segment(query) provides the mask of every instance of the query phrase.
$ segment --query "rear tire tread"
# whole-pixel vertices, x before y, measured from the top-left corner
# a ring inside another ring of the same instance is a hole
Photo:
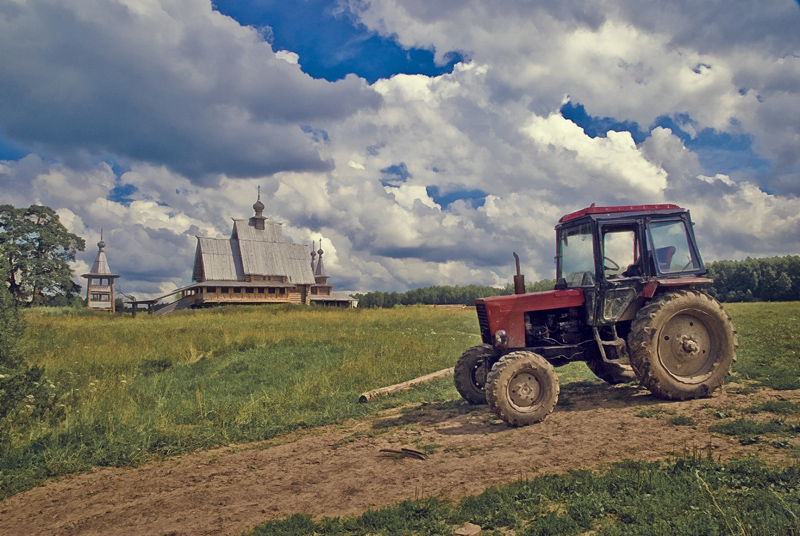
[[[467,349],[457,361],[454,370],[454,382],[457,390],[464,400],[473,405],[477,405],[486,404],[485,385],[479,385],[474,376],[476,364],[480,361],[484,359],[484,367],[487,358],[491,357],[493,354],[491,347],[487,345],[480,345]],[[483,378],[487,377],[484,372]]]
[[[638,312],[628,336],[631,364],[640,382],[654,394],[667,399],[682,400],[707,397],[722,384],[736,359],[736,350],[738,346],[737,334],[728,314],[712,296],[696,291],[683,290],[667,293],[653,300]],[[703,324],[714,338],[718,348],[715,356],[708,358],[714,360],[708,372],[694,377],[680,377],[670,372],[663,364],[659,355],[659,332],[673,316],[698,311],[707,318],[708,322]],[[702,376],[706,377],[701,380],[694,380]]]

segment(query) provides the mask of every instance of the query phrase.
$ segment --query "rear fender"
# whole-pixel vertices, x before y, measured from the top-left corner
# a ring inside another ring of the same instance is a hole
[[[680,278],[655,278],[648,281],[643,288],[640,296],[647,298],[652,298],[656,293],[660,286],[670,290],[674,290],[682,288],[691,289],[695,289],[699,287],[710,285],[713,283],[713,279],[701,277],[684,277]]]

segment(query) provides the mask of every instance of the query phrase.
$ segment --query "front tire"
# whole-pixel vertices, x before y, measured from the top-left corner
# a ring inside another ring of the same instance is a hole
[[[707,397],[722,384],[736,358],[735,352],[737,347],[736,333],[729,317],[720,304],[710,296],[696,291],[676,291],[661,296],[642,308],[637,314],[628,337],[631,363],[640,382],[654,394],[664,398],[679,400]]]
[[[559,385],[553,366],[540,355],[525,351],[518,351],[507,354],[494,365],[488,375],[485,389],[487,402],[492,410],[503,420],[512,426],[524,426],[542,421],[552,412],[557,402],[559,393]]]
[[[470,404],[477,405],[486,404],[485,388],[487,373],[487,366],[489,359],[493,354],[491,346],[485,345],[479,345],[471,348],[464,352],[457,362],[454,368],[454,380],[455,386],[461,396]]]

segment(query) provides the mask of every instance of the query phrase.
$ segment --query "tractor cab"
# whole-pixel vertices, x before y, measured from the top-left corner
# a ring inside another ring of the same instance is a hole
[[[638,301],[652,297],[659,287],[704,285],[712,282],[700,276],[706,272],[696,244],[689,211],[673,204],[611,207],[590,207],[562,217],[556,226],[557,242],[557,289],[579,288],[583,290],[586,307],[586,323],[591,326],[602,326],[632,319],[640,305]]]

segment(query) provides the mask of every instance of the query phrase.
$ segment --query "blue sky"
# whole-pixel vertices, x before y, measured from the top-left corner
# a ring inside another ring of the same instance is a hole
[[[51,0],[16,0],[0,7],[0,202],[22,206],[40,202],[56,209],[69,229],[85,237],[89,246],[74,267],[81,274],[91,265],[102,228],[109,260],[125,292],[151,297],[190,283],[196,236],[227,236],[231,219],[248,217],[259,185],[269,218],[283,223],[285,237],[301,244],[324,239],[326,266],[337,289],[401,290],[434,284],[504,284],[511,280],[514,250],[520,254],[528,280],[553,277],[553,226],[560,216],[593,203],[601,205],[673,202],[691,209],[705,260],[800,254],[800,7],[796,2],[731,0],[723,10],[718,2],[678,0],[670,4],[646,0],[494,3],[488,0],[348,0],[330,1],[86,0],[77,4]]]
[[[299,54],[301,69],[312,77],[335,81],[353,73],[372,83],[381,78],[387,78],[399,73],[435,76],[452,71],[453,65],[462,59],[458,52],[450,50],[447,63],[438,66],[434,61],[433,51],[421,48],[404,48],[390,37],[380,35],[364,26],[346,12],[341,11],[338,3],[327,0],[310,0],[290,3],[270,0],[222,0],[214,2],[215,9],[244,25],[262,29],[275,50],[286,50]]]

